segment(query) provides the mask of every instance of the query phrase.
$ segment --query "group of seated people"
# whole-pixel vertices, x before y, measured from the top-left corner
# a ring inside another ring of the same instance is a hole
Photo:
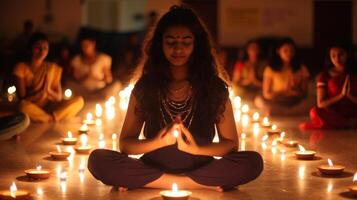
[[[29,56],[27,60],[17,63],[13,71],[16,81],[19,96],[21,100],[19,104],[19,110],[28,115],[32,122],[54,122],[69,119],[75,116],[84,107],[84,98],[99,97],[108,97],[116,93],[120,90],[120,83],[113,80],[111,70],[111,57],[106,54],[97,51],[95,38],[90,35],[84,35],[80,40],[81,52],[70,61],[70,77],[66,77],[65,86],[72,89],[75,96],[67,100],[63,99],[62,82],[62,78],[63,68],[54,62],[46,61],[50,45],[47,37],[44,33],[37,32],[32,35],[28,42],[28,48]]]
[[[251,40],[247,43],[243,60],[236,62],[233,73],[232,82],[235,93],[244,97],[253,99],[255,106],[264,113],[270,115],[295,115],[308,113],[309,108],[311,121],[300,124],[300,128],[305,129],[336,128],[351,128],[356,126],[357,118],[357,82],[356,69],[350,47],[343,43],[336,43],[330,46],[328,50],[326,70],[317,75],[317,89],[316,106],[310,108],[308,102],[308,85],[310,77],[308,69],[296,56],[296,47],[294,41],[290,38],[283,38],[276,45],[271,57],[268,61],[261,58],[260,46],[258,40]]]

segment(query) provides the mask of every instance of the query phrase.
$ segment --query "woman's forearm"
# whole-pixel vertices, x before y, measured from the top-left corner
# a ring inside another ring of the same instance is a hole
[[[234,150],[238,149],[238,147],[237,143],[231,140],[225,139],[224,140],[220,140],[220,142],[218,143],[213,143],[206,145],[198,146],[197,150],[193,153],[196,155],[215,156],[222,156]]]
[[[344,96],[339,95],[338,96],[332,97],[333,98],[318,101],[317,106],[320,108],[326,108],[332,106],[334,104],[335,104],[340,101],[343,97]]]
[[[154,138],[155,139],[150,139],[140,140],[136,138],[124,138],[120,140],[119,147],[121,152],[124,153],[132,155],[141,154],[143,154],[160,148],[164,146],[164,145]]]

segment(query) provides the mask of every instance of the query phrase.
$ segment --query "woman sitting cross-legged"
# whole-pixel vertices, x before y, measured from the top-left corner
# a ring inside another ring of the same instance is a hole
[[[147,41],[145,51],[146,55],[142,75],[136,84],[131,96],[127,112],[120,137],[120,152],[108,150],[96,150],[91,153],[88,163],[88,168],[94,177],[106,184],[116,186],[124,190],[144,187],[151,188],[171,188],[172,183],[177,183],[180,187],[191,188],[206,188],[222,191],[251,181],[257,178],[263,170],[263,164],[262,157],[257,152],[249,151],[243,151],[237,152],[238,141],[231,103],[228,97],[227,86],[219,77],[208,33],[201,21],[193,11],[181,6],[173,6],[159,21],[151,38]],[[212,143],[216,125],[220,139],[218,143]],[[137,139],[144,123],[145,140]],[[144,154],[140,159],[134,159],[127,156],[134,154]],[[221,156],[219,160],[214,159],[213,156]],[[173,133],[177,133],[177,139]]]
[[[317,79],[317,106],[312,108],[310,111],[310,116],[311,122],[304,123],[300,125],[300,128],[307,129],[321,129],[344,128],[353,128],[357,127],[357,78],[355,66],[353,66],[353,62],[348,46],[343,44],[336,44],[331,46],[328,53],[328,64],[329,70],[320,73]]]
[[[84,105],[84,101],[82,97],[78,96],[68,100],[63,100],[61,82],[62,69],[54,63],[45,61],[47,55],[49,50],[49,42],[46,36],[42,33],[34,33],[30,38],[28,46],[32,56],[28,62],[21,62],[16,65],[13,73],[15,75],[20,98],[22,99],[20,103],[19,110],[28,115],[32,121],[39,122],[50,122],[63,120],[73,117],[81,110]]]

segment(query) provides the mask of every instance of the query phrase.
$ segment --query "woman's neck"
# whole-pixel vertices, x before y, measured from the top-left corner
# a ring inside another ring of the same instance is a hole
[[[187,73],[188,68],[187,65],[184,65],[180,66],[171,66],[170,68],[171,72],[172,82],[179,82],[186,81],[187,79],[188,71]]]
[[[32,68],[35,70],[41,67],[41,66],[43,62],[43,60],[41,59],[32,59],[30,65],[31,65],[31,69]]]

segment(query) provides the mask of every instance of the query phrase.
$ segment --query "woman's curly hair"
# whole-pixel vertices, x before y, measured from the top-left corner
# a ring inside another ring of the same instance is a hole
[[[136,113],[144,117],[150,117],[156,105],[155,100],[159,91],[165,91],[171,78],[169,63],[164,54],[163,49],[163,36],[165,32],[169,27],[178,26],[183,26],[188,28],[194,35],[194,49],[189,59],[188,76],[188,80],[192,86],[200,105],[208,109],[204,109],[212,122],[218,122],[225,109],[225,104],[228,98],[228,92],[226,82],[218,77],[223,73],[223,68],[219,66],[217,60],[211,37],[205,26],[193,10],[185,6],[180,5],[171,7],[170,11],[163,15],[157,23],[146,36],[143,48],[143,55],[139,66],[140,78],[136,84],[134,91],[137,101]]]

